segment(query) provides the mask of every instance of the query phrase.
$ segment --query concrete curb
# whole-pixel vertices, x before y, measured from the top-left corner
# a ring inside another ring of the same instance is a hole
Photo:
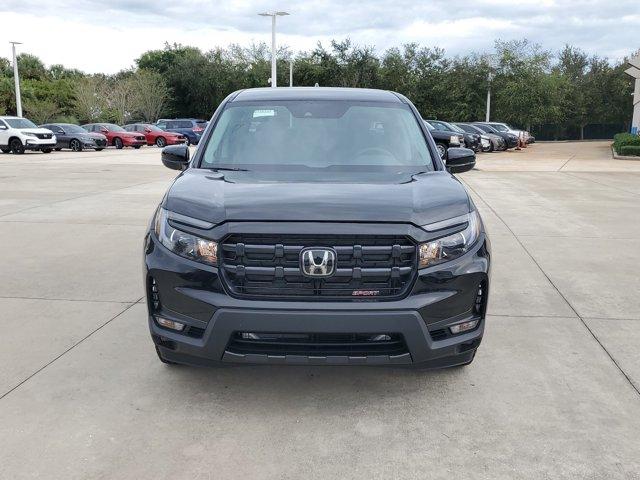
[[[623,160],[640,161],[640,156],[630,156],[618,155],[612,144],[611,149],[613,158],[619,160]]]

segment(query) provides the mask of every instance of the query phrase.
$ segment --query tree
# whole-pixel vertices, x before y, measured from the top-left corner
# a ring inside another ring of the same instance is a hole
[[[92,77],[86,77],[81,79],[75,83],[75,113],[82,122],[93,122],[100,118],[106,108],[104,80],[99,77],[94,76]]]
[[[134,112],[135,81],[132,72],[120,72],[110,80],[107,84],[105,92],[105,97],[110,117],[116,123],[122,125],[126,123],[131,117]]]
[[[139,69],[131,78],[132,85],[131,110],[141,115],[144,120],[150,122],[154,122],[159,118],[166,107],[170,92],[162,75],[151,70]]]

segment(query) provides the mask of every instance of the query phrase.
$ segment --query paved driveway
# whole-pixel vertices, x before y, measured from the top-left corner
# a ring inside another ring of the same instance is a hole
[[[0,157],[0,478],[93,479],[373,479],[493,479],[541,478],[640,479],[640,209],[640,162],[612,161],[606,142],[536,144],[525,151],[481,156],[476,170],[462,175],[490,229],[494,256],[490,314],[482,347],[471,367],[425,373],[398,369],[237,367],[224,369],[169,368],[157,361],[148,333],[142,297],[141,240],[147,221],[174,174],[160,165],[158,150],[9,155]]]

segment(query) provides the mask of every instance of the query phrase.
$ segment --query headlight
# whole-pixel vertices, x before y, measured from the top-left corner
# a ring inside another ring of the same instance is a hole
[[[35,133],[22,131],[21,132],[23,135],[33,137],[37,137],[37,135]]]
[[[450,144],[458,145],[460,144],[459,137],[455,135],[451,135],[453,136],[450,136]]]
[[[212,265],[217,265],[217,243],[211,240],[201,238],[196,236],[176,229],[171,226],[168,221],[168,211],[160,207],[156,214],[154,230],[161,243],[167,248],[178,255],[195,261]]]
[[[423,268],[452,260],[459,257],[468,251],[475,243],[479,236],[480,230],[480,219],[477,211],[473,211],[459,221],[460,224],[467,224],[464,229],[454,234],[425,243],[419,245],[419,268]],[[424,228],[429,230],[429,225]],[[448,228],[444,226],[442,228]]]

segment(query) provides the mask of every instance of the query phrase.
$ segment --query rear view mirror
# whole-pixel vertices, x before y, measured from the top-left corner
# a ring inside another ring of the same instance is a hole
[[[455,147],[448,148],[445,162],[447,170],[451,173],[460,173],[465,172],[474,168],[476,161],[475,153],[471,149]]]
[[[173,145],[163,148],[161,155],[162,163],[168,168],[176,170],[184,170],[188,167],[190,154],[187,146],[183,144],[176,145]]]

